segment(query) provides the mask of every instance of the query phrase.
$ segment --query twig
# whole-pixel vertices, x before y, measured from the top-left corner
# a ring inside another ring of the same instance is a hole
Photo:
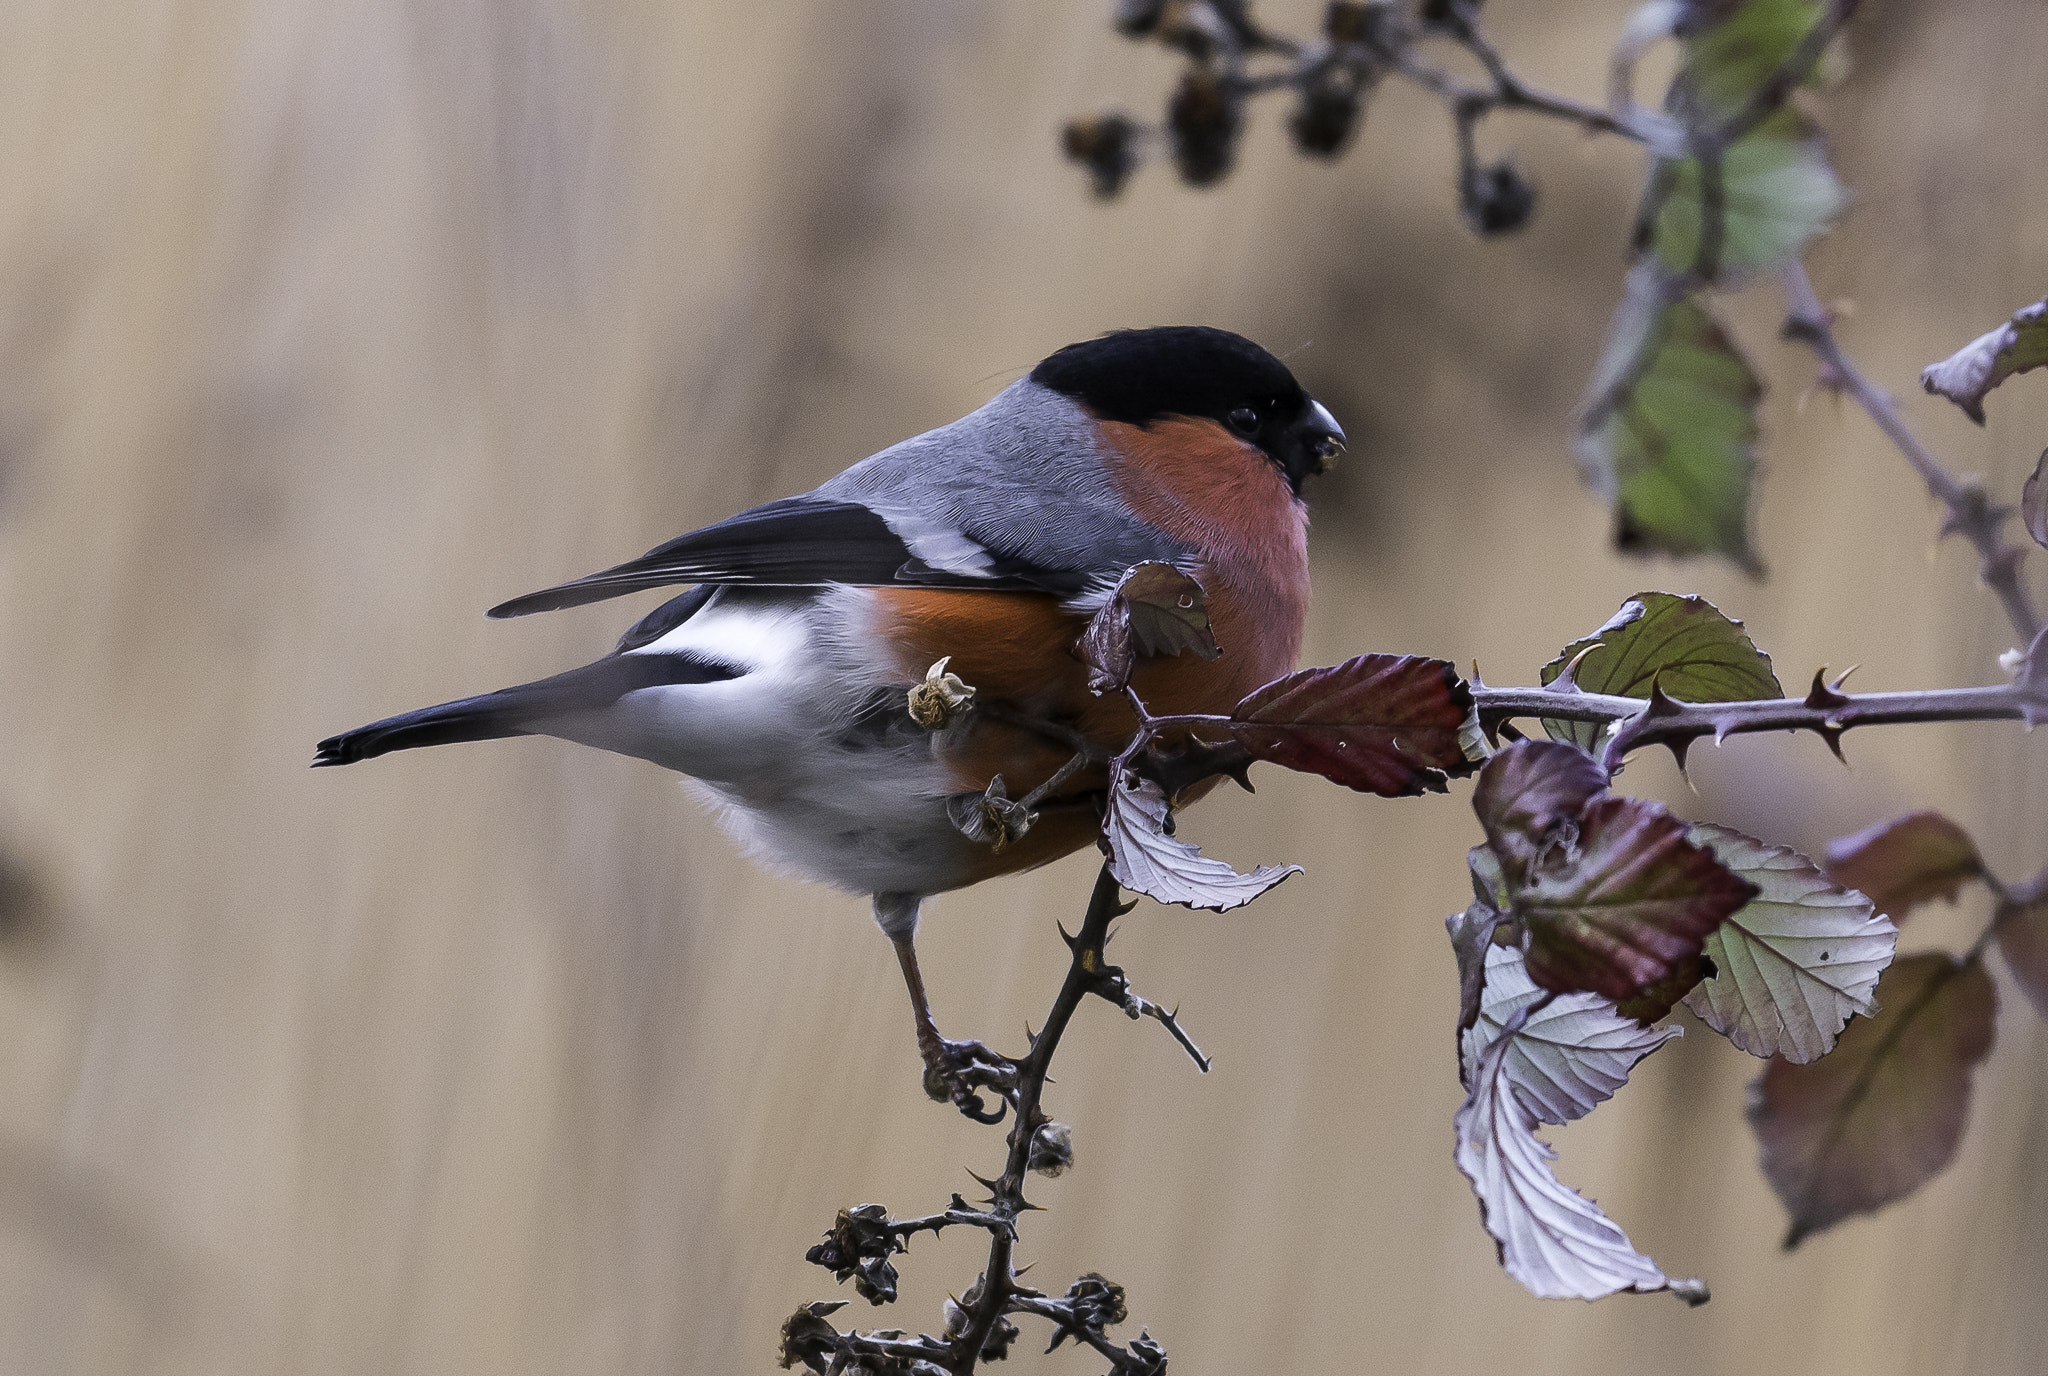
[[[1008,1154],[1004,1174],[993,1182],[989,1213],[1012,1222],[1030,1206],[1023,1193],[1032,1142],[1046,1120],[1039,1107],[1050,1064],[1072,1014],[1095,984],[1103,967],[1102,953],[1112,919],[1123,911],[1120,889],[1105,863],[1099,874],[1080,931],[1068,940],[1073,960],[1041,1030],[1033,1037],[1030,1051],[1018,1064],[1014,1122],[1008,1140]],[[1020,1293],[1013,1268],[1014,1232],[991,1231],[990,1247],[982,1282],[971,1303],[965,1306],[968,1318],[964,1331],[954,1340],[948,1370],[959,1376],[973,1372],[992,1330]],[[1122,1371],[1130,1359],[1112,1343],[1105,1351]]]
[[[1980,579],[1998,596],[2023,645],[2031,645],[2043,626],[2029,593],[2018,575],[2022,549],[2004,540],[2003,525],[2011,510],[1994,505],[1980,485],[1951,475],[1906,427],[1890,397],[1870,383],[1846,356],[1834,335],[1832,316],[1821,304],[1803,267],[1796,260],[1783,271],[1789,310],[1782,335],[1809,347],[1832,374],[1829,381],[1847,391],[1895,445],[1947,511],[1941,534],[1960,533],[1967,537],[1980,556]]]

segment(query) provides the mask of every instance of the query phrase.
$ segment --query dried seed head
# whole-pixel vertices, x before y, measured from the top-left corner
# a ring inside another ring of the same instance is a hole
[[[1054,1121],[1047,1121],[1039,1126],[1032,1139],[1027,1159],[1027,1169],[1050,1178],[1058,1177],[1073,1165],[1072,1129],[1068,1125]]]
[[[1510,161],[1503,160],[1487,167],[1476,169],[1462,189],[1462,209],[1467,223],[1475,232],[1488,237],[1514,232],[1525,226],[1532,214],[1536,193],[1533,186]]]
[[[1228,88],[1219,72],[1199,67],[1186,72],[1169,103],[1168,121],[1176,164],[1183,179],[1191,185],[1209,185],[1221,179],[1230,169],[1243,121],[1240,98]]]
[[[1129,116],[1117,111],[1108,111],[1096,115],[1080,117],[1070,122],[1063,131],[1062,142],[1066,157],[1085,166],[1090,175],[1093,193],[1100,199],[1111,199],[1118,194],[1137,165],[1137,125]]]
[[[951,656],[946,656],[931,666],[924,681],[910,689],[907,696],[908,713],[915,724],[929,731],[944,730],[973,707],[976,690],[957,676],[945,671]]]

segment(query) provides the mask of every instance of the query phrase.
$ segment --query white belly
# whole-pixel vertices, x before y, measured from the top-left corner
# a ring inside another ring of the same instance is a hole
[[[907,689],[861,650],[868,596],[859,589],[834,588],[813,594],[723,596],[660,640],[633,653],[686,653],[743,670],[731,680],[638,688],[605,709],[561,716],[533,724],[538,732],[649,760],[691,778],[691,792],[716,808],[726,826],[749,852],[779,869],[791,870],[856,893],[936,893],[964,883],[974,847],[947,819],[947,774],[934,758],[931,736],[911,725],[901,710],[877,711],[878,704]]]

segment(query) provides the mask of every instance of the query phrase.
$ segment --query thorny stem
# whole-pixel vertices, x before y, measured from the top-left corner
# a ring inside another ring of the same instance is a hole
[[[2022,550],[2004,539],[2003,526],[2010,511],[1992,504],[1983,489],[1974,482],[1958,478],[1945,469],[1904,424],[1890,396],[1870,383],[1855,367],[1834,337],[1832,315],[1820,302],[1803,267],[1796,260],[1783,271],[1789,309],[1783,335],[1808,347],[1830,372],[1829,382],[1848,392],[1894,444],[1947,512],[1942,534],[1962,533],[1979,552],[1981,580],[1998,596],[2023,645],[2030,645],[2043,629],[2029,592],[2018,575]]]
[[[1650,745],[1681,747],[1696,739],[1781,730],[1810,730],[1834,740],[1852,727],[1943,721],[2048,718],[2048,684],[2037,684],[2031,667],[2017,683],[1951,689],[1845,694],[1818,681],[1807,697],[1688,703],[1657,692],[1649,699],[1544,687],[1493,687],[1475,682],[1469,685],[1479,723],[1492,734],[1512,720],[1541,718],[1612,725],[1602,756],[1610,768],[1631,750]],[[1187,714],[1153,718],[1148,725],[1155,732],[1229,727],[1230,717]]]
[[[950,1370],[959,1376],[972,1372],[995,1325],[1020,1296],[1013,1271],[1014,1219],[1030,1206],[1022,1194],[1033,1138],[1046,1119],[1038,1107],[1052,1059],[1074,1010],[1099,981],[1110,923],[1123,909],[1119,887],[1105,863],[1099,874],[1079,932],[1068,941],[1073,955],[1063,984],[1028,1054],[1018,1064],[1015,1112],[1004,1173],[993,1185],[989,1212],[1012,1223],[1011,1231],[991,1230],[989,1256],[979,1292],[967,1307],[968,1321],[963,1333],[954,1340]],[[1120,1371],[1130,1364],[1129,1355],[1112,1343],[1105,1351]]]
[[[995,1181],[983,1181],[992,1195],[984,1209],[974,1209],[957,1193],[943,1211],[919,1217],[885,1220],[878,1209],[864,1223],[901,1250],[911,1234],[957,1226],[978,1227],[990,1235],[985,1272],[948,1325],[950,1337],[908,1336],[896,1330],[834,1332],[827,1327],[835,1372],[864,1356],[881,1357],[918,1376],[969,1376],[980,1364],[990,1337],[1006,1315],[1020,1313],[1045,1318],[1057,1325],[1056,1341],[1071,1335],[1110,1359],[1115,1374],[1163,1371],[1163,1354],[1142,1335],[1127,1347],[1105,1337],[1103,1314],[1070,1291],[1066,1299],[1049,1297],[1019,1283],[1014,1263],[1018,1217],[1035,1207],[1023,1195],[1038,1132],[1050,1121],[1039,1107],[1051,1064],[1074,1010],[1090,994],[1108,999],[1133,1017],[1150,1016],[1162,1022],[1205,1072],[1209,1064],[1178,1024],[1174,1014],[1133,994],[1121,970],[1103,959],[1112,920],[1130,909],[1121,900],[1121,889],[1106,863],[1100,871],[1078,934],[1065,937],[1073,954],[1065,979],[1026,1056],[1010,1064],[1015,1077],[1000,1089],[1015,1110],[1004,1170]],[[808,1306],[814,1323],[833,1306]],[[814,1251],[810,1259],[830,1268],[835,1264]]]

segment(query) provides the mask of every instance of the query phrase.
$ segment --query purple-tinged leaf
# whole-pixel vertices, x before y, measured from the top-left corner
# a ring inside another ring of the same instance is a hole
[[[2048,299],[2021,308],[2006,322],[1962,347],[1948,358],[1925,368],[1921,376],[1926,391],[1949,398],[1981,426],[1986,421],[1983,402],[1988,392],[2013,375],[2048,364]]]
[[[1163,902],[1223,912],[1247,904],[1300,870],[1298,865],[1262,866],[1248,874],[1240,874],[1225,862],[1202,855],[1195,846],[1174,838],[1169,831],[1173,813],[1158,784],[1143,780],[1134,788],[1124,784],[1111,787],[1104,831],[1109,848],[1111,873],[1123,887]]]
[[[1718,973],[1694,988],[1684,1001],[1697,1017],[1745,1051],[1760,1057],[1780,1056],[1799,1064],[1814,1061],[1834,1048],[1839,1032],[1853,1014],[1873,1015],[1878,1009],[1872,993],[1896,949],[1897,929],[1889,919],[1875,915],[1865,894],[1833,885],[1806,857],[1721,826],[1701,824],[1690,829],[1690,840],[1711,848],[1722,865],[1759,887],[1759,894],[1706,938],[1705,953]]]
[[[2000,913],[1997,930],[2000,952],[2009,971],[2029,1001],[2043,1018],[2048,1018],[2048,899],[2043,899]]]
[[[1515,895],[1514,912],[1528,933],[1528,973],[1539,985],[1558,992],[1591,991],[1618,1002],[1634,998],[1665,981],[1701,953],[1705,937],[1758,892],[1721,865],[1711,851],[1686,840],[1686,825],[1658,804],[1639,799],[1607,796],[1589,802],[1580,820],[1576,845],[1554,847],[1539,860]]]
[[[1940,896],[1953,903],[1962,883],[1983,874],[1983,864],[1973,841],[1960,826],[1937,813],[1925,810],[1885,821],[1827,844],[1827,877],[1845,887],[1860,890],[1871,898],[1875,911],[1901,923],[1914,906]]]
[[[1257,757],[1383,797],[1406,797],[1445,790],[1446,779],[1471,773],[1478,762],[1468,757],[1460,735],[1474,707],[1470,691],[1447,661],[1373,653],[1333,666],[1299,671],[1263,686],[1239,702],[1232,714],[1231,735]]]
[[[1090,666],[1089,691],[1099,694],[1124,688],[1139,657],[1176,656],[1190,648],[1203,658],[1215,660],[1221,653],[1210,626],[1205,592],[1196,580],[1167,563],[1147,562],[1128,569],[1114,594],[1094,616],[1075,647],[1075,654]]]
[[[1529,982],[1514,951],[1492,946],[1487,953],[1485,1007],[1476,1025],[1465,1034],[1463,1066],[1469,1095],[1454,1119],[1456,1164],[1471,1182],[1506,1273],[1538,1297],[1593,1299],[1627,1289],[1647,1293],[1671,1288],[1695,1304],[1706,1297],[1699,1282],[1669,1280],[1653,1261],[1635,1251],[1624,1232],[1588,1200],[1559,1182],[1552,1166],[1556,1153],[1535,1135],[1539,1122],[1561,1123],[1583,1116],[1625,1082],[1631,1067],[1680,1029],[1645,1030],[1586,995],[1546,996]]]
[[[1680,960],[1665,977],[1614,1005],[1619,1014],[1645,1027],[1660,1022],[1704,980],[1716,973],[1717,969],[1711,957],[1703,950],[1700,954]]]
[[[1703,598],[1644,591],[1627,600],[1617,614],[1590,636],[1571,642],[1541,672],[1541,682],[1551,686],[1570,665],[1569,681],[1581,691],[1649,699],[1654,684],[1672,698],[1692,703],[1737,701],[1784,696],[1768,658],[1743,631],[1741,622],[1728,617]],[[1594,752],[1604,728],[1598,724],[1545,719],[1542,725],[1551,737]]]
[[[2036,467],[2022,485],[2021,519],[2029,534],[2038,544],[2048,548],[2048,449],[2044,449]]]
[[[1446,923],[1458,968],[1460,987],[1460,1008],[1456,1034],[1461,1044],[1466,1032],[1475,1025],[1480,1015],[1486,975],[1487,954],[1492,948],[1492,938],[1501,919],[1498,910],[1476,901],[1463,912],[1448,915]],[[1465,1072],[1461,1055],[1461,1079]]]
[[[1494,755],[1481,770],[1472,802],[1507,885],[1516,887],[1523,883],[1536,859],[1559,845],[1570,845],[1587,804],[1606,790],[1609,776],[1589,754],[1571,745],[1536,741],[1519,741]]]
[[[1878,986],[1885,1006],[1875,1017],[1850,1024],[1832,1054],[1805,1066],[1773,1059],[1752,1087],[1748,1115],[1760,1141],[1762,1169],[1791,1216],[1786,1247],[1853,1215],[1873,1211],[1909,1194],[1948,1166],[1965,1127],[1973,1069],[1991,1047],[1996,1007],[1995,987],[1980,962],[1957,962],[1944,953],[1925,953],[1896,960]]]

